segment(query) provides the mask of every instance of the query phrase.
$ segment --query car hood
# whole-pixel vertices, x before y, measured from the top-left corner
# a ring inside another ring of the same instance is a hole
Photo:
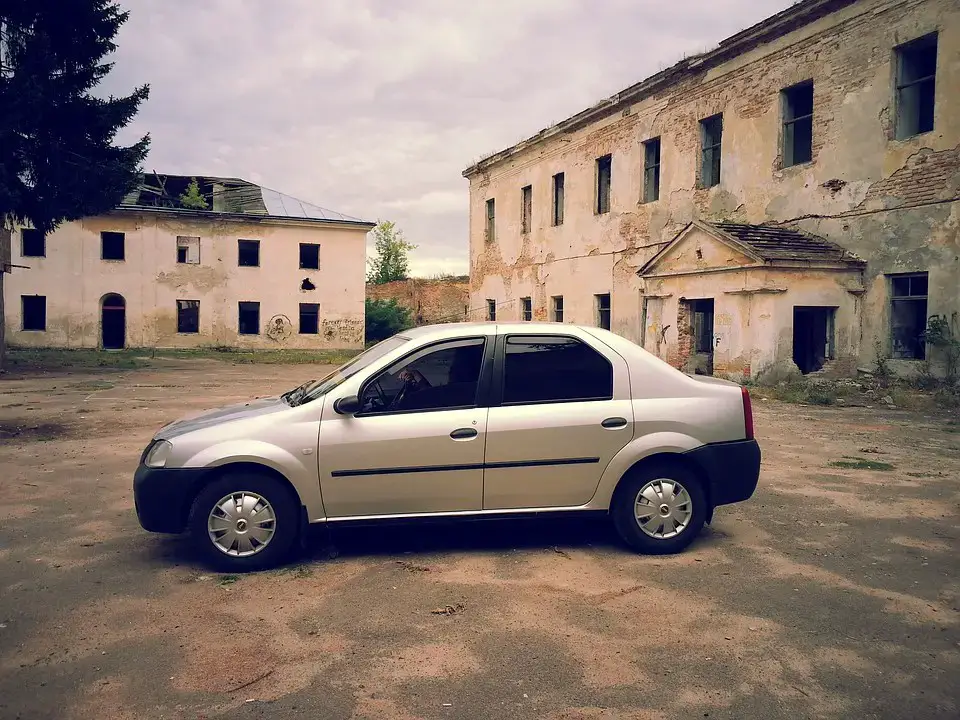
[[[156,433],[155,438],[160,439],[168,439],[197,430],[221,424],[263,416],[282,411],[291,407],[278,396],[274,396],[233,404],[210,410],[204,411],[198,414],[182,418],[166,425]]]

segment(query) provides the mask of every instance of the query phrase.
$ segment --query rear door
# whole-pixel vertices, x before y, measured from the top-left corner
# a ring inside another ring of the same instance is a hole
[[[516,334],[498,337],[490,411],[488,415],[484,479],[483,506],[485,510],[579,506],[591,500],[608,463],[633,437],[634,421],[627,364],[618,354],[602,343],[564,334]]]

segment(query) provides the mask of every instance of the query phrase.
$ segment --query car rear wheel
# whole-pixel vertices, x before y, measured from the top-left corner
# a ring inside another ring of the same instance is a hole
[[[275,566],[287,558],[298,533],[298,504],[290,490],[278,479],[255,473],[244,472],[224,475],[203,488],[193,503],[189,524],[195,546],[208,564],[224,572],[243,572],[260,570]]]
[[[611,512],[615,527],[625,542],[639,552],[650,554],[667,554],[683,551],[696,537],[702,528],[708,512],[706,497],[699,479],[696,474],[680,463],[660,462],[636,470],[623,479],[614,497]]]

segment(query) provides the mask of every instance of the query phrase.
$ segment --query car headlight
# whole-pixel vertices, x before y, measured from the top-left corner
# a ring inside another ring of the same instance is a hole
[[[160,468],[164,467],[172,449],[172,443],[166,440],[161,440],[154,443],[147,453],[144,463],[147,467],[154,468]]]

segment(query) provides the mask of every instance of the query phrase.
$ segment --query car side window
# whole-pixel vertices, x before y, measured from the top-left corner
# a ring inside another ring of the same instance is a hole
[[[366,385],[361,398],[361,413],[386,413],[450,409],[476,406],[485,342],[481,337],[440,343],[419,351],[395,364]]]
[[[503,404],[508,405],[613,399],[613,367],[609,361],[588,345],[574,338],[558,336],[509,336],[506,341],[504,363]]]

